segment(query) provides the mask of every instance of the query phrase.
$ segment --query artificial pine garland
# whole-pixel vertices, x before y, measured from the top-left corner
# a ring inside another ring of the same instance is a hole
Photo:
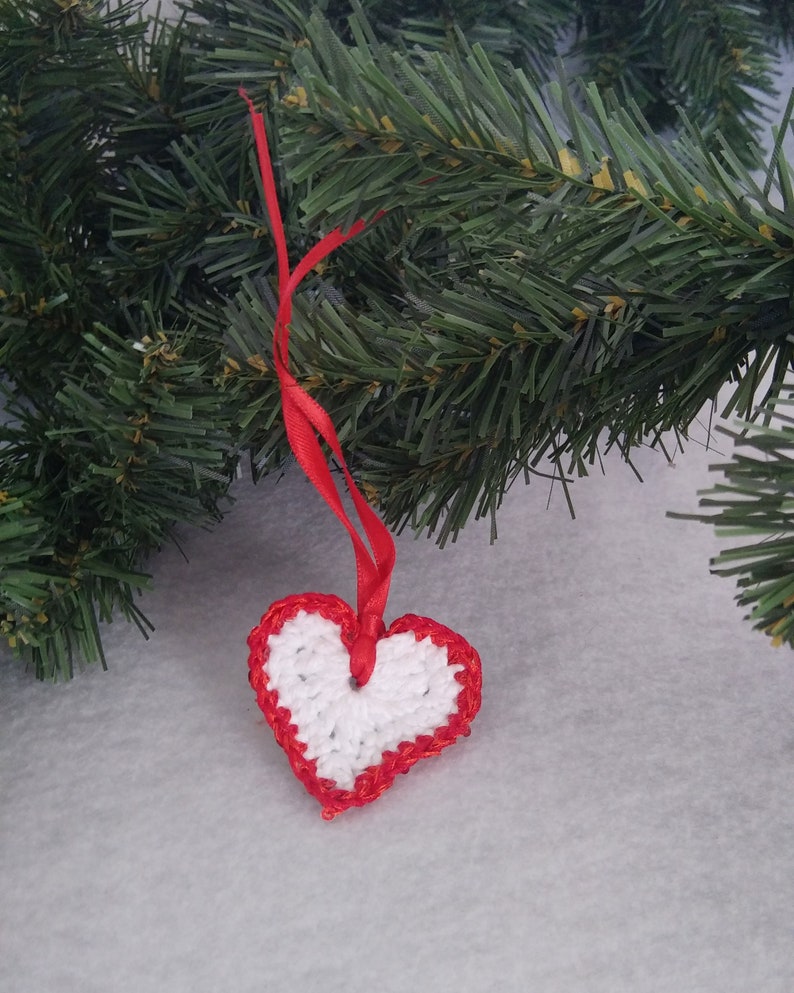
[[[492,514],[516,474],[553,473],[563,484],[614,445],[629,459],[634,447],[686,429],[726,382],[734,386],[720,413],[752,419],[758,403],[780,395],[791,358],[792,178],[778,145],[768,164],[755,149],[761,106],[749,87],[769,94],[772,45],[793,33],[786,4],[669,0],[607,4],[558,0],[525,4],[399,5],[372,2],[350,15],[348,5],[307,3],[199,0],[180,24],[140,20],[136,5],[112,8],[79,0],[10,0],[0,10],[0,359],[7,410],[0,437],[0,627],[12,648],[46,677],[71,672],[72,660],[102,658],[98,623],[118,610],[145,625],[135,604],[147,553],[169,537],[173,523],[217,519],[236,461],[245,454],[259,474],[282,464],[287,454],[268,342],[273,320],[275,261],[237,87],[243,83],[267,115],[276,155],[286,235],[297,256],[331,227],[389,211],[371,232],[340,249],[295,302],[292,359],[304,386],[330,411],[357,478],[390,525],[430,530],[447,541],[473,516]],[[753,621],[781,640],[794,641],[788,558],[776,556],[780,597],[765,585]],[[613,92],[555,77],[553,51],[565,26],[573,27],[582,67]],[[670,124],[676,102],[687,109],[674,145],[652,130]],[[745,569],[739,576],[745,585],[765,581]]]

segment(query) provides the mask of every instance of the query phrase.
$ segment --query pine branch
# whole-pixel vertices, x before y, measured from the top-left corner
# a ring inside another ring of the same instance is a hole
[[[0,44],[0,152],[0,227],[0,367],[6,387],[5,422],[0,429],[0,489],[2,495],[0,630],[16,654],[26,659],[43,679],[71,673],[75,661],[103,660],[99,625],[117,612],[147,629],[134,597],[150,581],[141,569],[147,554],[172,537],[175,524],[214,521],[229,482],[234,455],[234,403],[221,404],[217,380],[221,350],[217,340],[197,333],[184,313],[159,314],[145,293],[136,293],[143,279],[126,279],[111,241],[109,200],[125,188],[124,174],[143,151],[154,164],[183,127],[164,101],[180,94],[185,74],[182,45],[165,25],[153,24],[150,38],[130,7],[107,11],[92,5],[60,5],[43,0],[14,0],[4,8]]]
[[[290,250],[296,260],[329,228],[386,210],[387,215],[330,259],[298,296],[293,330],[294,368],[306,388],[330,411],[362,487],[394,526],[433,530],[444,543],[473,516],[493,515],[513,478],[586,472],[605,446],[616,445],[625,456],[670,429],[682,436],[705,402],[733,383],[723,414],[750,418],[759,399],[778,394],[791,358],[792,175],[778,148],[768,164],[744,144],[752,106],[741,102],[745,62],[763,75],[765,50],[738,5],[695,5],[717,19],[703,49],[719,83],[704,89],[688,38],[671,29],[662,70],[672,100],[674,69],[700,88],[673,150],[656,138],[636,105],[561,80],[541,88],[521,41],[535,22],[547,43],[570,9],[567,1],[400,8],[371,0],[372,25],[340,3],[323,22],[304,1],[201,0],[194,9],[207,22],[136,24],[132,7],[117,12],[36,0],[10,0],[0,19],[0,367],[18,401],[15,419],[0,436],[0,553],[11,565],[0,584],[3,633],[42,676],[66,673],[75,659],[101,658],[100,623],[117,609],[145,627],[135,602],[147,553],[172,535],[175,523],[216,520],[237,451],[246,449],[258,473],[272,470],[289,457],[269,353],[275,303],[273,251],[244,107],[236,92],[241,81],[267,114]],[[737,86],[738,122],[730,137],[719,133],[714,109]],[[751,39],[740,57],[727,47],[730,22]],[[644,6],[659,19],[675,0],[657,0]],[[630,32],[636,43],[651,20]]]
[[[70,671],[75,656],[89,662],[102,657],[99,621],[110,621],[115,609],[141,626],[147,623],[134,602],[136,593],[150,584],[140,567],[147,555],[173,537],[176,523],[208,523],[220,517],[217,505],[228,489],[231,470],[228,413],[223,410],[213,367],[195,356],[195,343],[185,336],[170,339],[160,330],[135,345],[98,326],[85,342],[93,357],[89,371],[68,377],[56,395],[9,405],[10,422],[0,427],[1,483],[9,529],[0,533],[4,560],[14,564],[10,572],[4,570],[0,611],[4,612],[3,631],[15,652],[31,662],[40,678],[52,678]],[[35,523],[36,540],[30,541],[31,522]]]
[[[766,369],[775,368],[774,391],[791,356],[788,295],[794,231],[774,196],[788,197],[789,167],[779,162],[779,183],[765,195],[727,148],[720,159],[708,151],[694,126],[673,153],[654,138],[638,114],[605,107],[595,89],[587,90],[588,116],[577,109],[564,86],[552,86],[545,99],[518,70],[505,82],[481,49],[472,49],[461,63],[436,53],[422,63],[365,44],[345,49],[318,18],[307,27],[311,45],[294,58],[301,79],[276,112],[289,189],[308,191],[300,203],[308,224],[329,227],[388,210],[376,231],[348,247],[322,276],[345,304],[339,317],[353,343],[345,350],[327,302],[296,323],[296,359],[340,421],[365,481],[389,521],[456,533],[471,513],[492,512],[510,480],[551,454],[561,473],[587,470],[604,438],[629,458],[633,447],[672,429],[681,435],[726,381],[737,385],[725,412],[750,413]],[[391,374],[376,371],[366,343],[375,332],[380,352],[395,356]],[[262,353],[266,346],[249,321],[238,331],[247,355]],[[255,413],[249,421],[264,460],[270,425],[257,432]]]
[[[763,419],[752,423],[740,423],[737,429],[718,428],[734,441],[735,451],[731,462],[712,466],[712,471],[724,473],[725,480],[704,493],[700,501],[702,514],[673,514],[669,516],[697,520],[714,526],[718,536],[743,541],[721,552],[712,562],[712,570],[720,576],[736,577],[739,605],[750,610],[748,617],[756,628],[769,635],[774,645],[788,644],[794,646],[794,517],[794,417],[785,412],[794,405],[794,396],[789,392],[762,410]]]
[[[782,44],[790,47],[794,42],[794,12],[789,0],[761,0],[760,4],[763,21],[767,28],[770,37],[779,40]]]
[[[761,97],[775,95],[771,72],[775,56],[774,37],[769,30],[769,10],[762,4],[736,0],[646,0],[641,5],[631,0],[580,0],[582,36],[573,51],[583,57],[589,69],[589,77],[604,93],[612,89],[622,105],[636,104],[655,130],[677,126],[677,109],[682,107],[715,151],[719,146],[718,134],[725,138],[739,158],[746,161],[746,147],[758,143],[764,114],[772,106]]]

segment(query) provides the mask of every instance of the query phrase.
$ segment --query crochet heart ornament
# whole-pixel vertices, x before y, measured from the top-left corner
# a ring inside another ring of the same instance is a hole
[[[478,655],[460,635],[428,618],[408,614],[395,621],[377,642],[375,662],[370,679],[360,687],[350,673],[350,652],[360,627],[354,610],[337,597],[320,594],[287,597],[271,606],[249,638],[250,680],[260,706],[296,776],[323,806],[322,816],[328,821],[347,808],[370,803],[390,787],[398,773],[407,773],[416,762],[435,755],[466,734],[480,703],[481,677]]]
[[[355,555],[357,582],[357,610],[335,596],[318,593],[295,594],[272,604],[249,636],[249,679],[264,714],[298,778],[323,807],[323,817],[328,821],[344,810],[372,802],[421,759],[433,756],[466,734],[481,702],[481,669],[478,655],[463,637],[431,619],[406,614],[386,629],[383,619],[395,561],[395,548],[392,536],[359,489],[346,464],[337,433],[329,415],[299,384],[289,369],[289,337],[293,295],[302,280],[335,249],[367,227],[361,220],[345,232],[337,228],[323,238],[291,269],[262,115],[241,89],[251,115],[266,204],[272,228],[278,264],[279,301],[274,326],[274,365],[279,381],[284,424],[291,449],[304,472],[349,534]],[[320,441],[326,442],[344,476],[357,521],[348,514]]]

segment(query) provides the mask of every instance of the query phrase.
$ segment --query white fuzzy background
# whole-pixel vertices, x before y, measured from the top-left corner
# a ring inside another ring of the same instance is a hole
[[[606,475],[575,483],[576,520],[539,484],[511,491],[500,519],[501,540],[491,548],[487,526],[472,525],[455,546],[441,552],[430,542],[402,536],[389,618],[411,611],[425,613],[463,633],[483,655],[485,700],[470,739],[415,769],[373,806],[324,823],[263,724],[247,682],[245,637],[272,599],[308,589],[353,596],[354,568],[347,536],[300,475],[236,487],[237,505],[215,533],[186,533],[187,562],[171,547],[154,562],[157,589],[142,605],[158,628],[148,644],[121,624],[106,636],[110,671],[91,670],[67,685],[38,684],[16,665],[0,660],[0,993],[772,993],[794,992],[794,657],[751,631],[734,604],[732,583],[709,576],[708,562],[719,546],[707,527],[666,519],[667,510],[693,510],[714,456],[694,444],[669,467],[659,453],[641,453],[644,485],[614,459]],[[794,76],[784,65],[784,98]]]

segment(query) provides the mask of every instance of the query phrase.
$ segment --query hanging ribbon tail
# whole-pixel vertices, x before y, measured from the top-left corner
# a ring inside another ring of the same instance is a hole
[[[300,386],[289,369],[289,336],[293,295],[304,278],[335,250],[367,227],[367,221],[359,220],[345,233],[338,227],[323,238],[290,270],[288,250],[263,115],[257,110],[242,86],[238,92],[246,102],[251,116],[263,190],[275,245],[278,266],[279,304],[274,330],[274,362],[280,385],[285,428],[291,448],[308,478],[346,529],[352,541],[356,561],[358,630],[350,651],[350,671],[357,684],[362,687],[369,679],[374,668],[377,641],[385,633],[384,616],[396,555],[392,535],[361,493],[347,466],[333,422],[323,407]],[[327,444],[343,472],[365,540],[347,512],[321,446],[320,439]]]

